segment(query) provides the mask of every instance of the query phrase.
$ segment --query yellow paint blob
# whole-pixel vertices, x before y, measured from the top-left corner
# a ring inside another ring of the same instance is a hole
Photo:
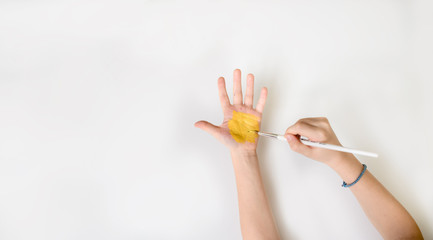
[[[228,121],[228,126],[230,133],[234,140],[240,143],[244,143],[245,141],[249,142],[254,143],[258,136],[257,131],[259,131],[259,126],[258,117],[254,115],[240,112],[233,111],[232,119]]]

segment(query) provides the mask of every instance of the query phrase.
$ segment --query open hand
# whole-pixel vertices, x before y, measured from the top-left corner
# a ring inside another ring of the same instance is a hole
[[[225,84],[225,80],[222,76],[218,80],[219,97],[224,116],[223,122],[220,126],[216,126],[206,121],[199,121],[194,124],[194,126],[206,131],[212,135],[225,145],[232,151],[244,151],[246,152],[255,151],[257,147],[258,137],[257,132],[260,128],[262,114],[267,96],[267,88],[263,87],[257,104],[255,109],[253,108],[254,92],[254,75],[250,73],[247,76],[247,84],[245,98],[243,101],[241,78],[241,72],[239,69],[235,69],[233,75],[234,84],[233,85],[233,104],[230,103],[227,93]],[[243,120],[237,121],[237,116],[243,117]]]

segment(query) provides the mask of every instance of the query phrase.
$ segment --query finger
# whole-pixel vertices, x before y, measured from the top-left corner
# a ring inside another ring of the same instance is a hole
[[[308,146],[303,144],[299,139],[299,138],[291,134],[289,134],[285,136],[287,140],[291,149],[296,152],[304,155],[308,157],[311,156],[311,151],[312,151],[311,147]]]
[[[263,87],[261,91],[260,97],[256,106],[256,110],[260,113],[262,113],[263,112],[267,97],[268,92],[266,87]]]
[[[219,127],[216,126],[206,121],[204,121],[203,120],[195,123],[194,126],[199,128],[207,132],[213,136],[216,137],[218,135],[219,131]]]
[[[223,110],[227,108],[230,104],[230,102],[227,93],[226,89],[225,80],[223,77],[220,77],[218,80],[218,85],[219,97],[221,105],[221,106],[223,109]]]
[[[241,76],[241,72],[239,69],[235,69],[233,75],[233,89],[234,93],[233,104],[242,104],[242,93]]]
[[[323,129],[310,124],[307,122],[301,119],[293,125],[289,127],[286,131],[285,136],[289,134],[293,135],[297,135],[304,136],[308,138],[312,141],[322,141],[326,139],[326,135]]]
[[[325,127],[329,126],[329,122],[326,117],[316,117],[312,118],[306,118],[300,119],[314,126],[321,127]]]
[[[254,85],[254,75],[250,73],[250,74],[247,75],[247,82],[246,93],[244,101],[244,103],[247,107],[251,107],[251,109],[253,105],[253,101]]]

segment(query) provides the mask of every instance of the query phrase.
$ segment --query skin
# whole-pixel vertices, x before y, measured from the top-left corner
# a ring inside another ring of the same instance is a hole
[[[227,123],[232,119],[233,111],[249,114],[256,116],[260,126],[263,111],[267,96],[267,88],[262,88],[259,100],[255,109],[253,108],[254,86],[254,74],[247,74],[247,85],[245,97],[243,101],[241,82],[241,72],[239,69],[235,69],[233,73],[233,90],[234,94],[233,99],[233,104],[230,103],[226,89],[225,80],[222,76],[218,80],[218,87],[219,97],[224,117],[222,125],[216,126],[206,121],[199,121],[195,123],[195,126],[209,133],[229,148],[231,152],[242,153],[252,153],[256,151],[257,147],[257,141],[253,142],[240,143],[236,142],[232,137]]]
[[[243,101],[241,83],[241,70],[235,69],[233,74],[234,88],[233,104],[230,103],[226,90],[224,77],[219,77],[218,82],[219,96],[224,116],[223,124],[216,126],[206,121],[199,121],[195,123],[195,126],[209,133],[230,149],[236,180],[238,195],[240,222],[242,235],[244,239],[279,239],[279,235],[277,229],[266,194],[261,175],[256,150],[257,148],[258,138],[253,142],[246,141],[242,143],[236,142],[231,135],[228,127],[228,123],[232,117],[233,111],[251,114],[257,117],[258,122],[260,127],[262,114],[266,100],[267,94],[267,88],[262,88],[256,108],[253,108],[254,77],[252,73],[247,75],[247,84],[245,98]]]
[[[232,117],[233,111],[256,115],[260,127],[262,114],[267,96],[267,88],[262,88],[259,100],[254,110],[253,105],[254,77],[251,73],[247,75],[247,87],[244,101],[242,96],[241,79],[241,73],[240,69],[235,69],[233,74],[234,88],[233,104],[230,103],[226,90],[224,77],[219,77],[218,82],[219,96],[224,116],[223,124],[216,126],[206,121],[196,121],[195,126],[209,133],[229,148],[235,173],[238,195],[241,231],[244,239],[280,239],[276,225],[266,194],[262,180],[256,151],[258,138],[253,142],[247,142],[240,143],[234,140],[228,127],[228,123]],[[423,239],[421,232],[413,218],[406,210],[367,169],[361,179],[354,185],[350,189],[357,199],[369,219],[376,228],[385,239]],[[335,171],[346,183],[350,184],[358,177],[362,170],[362,165],[352,154],[312,147],[302,144],[299,140],[300,135],[307,137],[311,140],[337,145],[341,145],[326,118],[305,118],[300,120],[286,130],[285,136],[291,149],[307,157],[325,164]]]
[[[414,220],[408,212],[392,195],[367,169],[364,174],[358,182],[349,188],[355,196],[368,218],[379,232],[384,239],[423,239],[422,233]],[[320,118],[307,118],[301,119],[287,129],[285,135],[292,150],[317,161],[324,163],[336,172],[345,182],[349,184],[355,181],[362,171],[363,167],[353,154],[312,147],[302,144],[299,139],[300,135],[305,136],[312,140],[341,146],[329,122],[325,117]]]
[[[255,142],[257,139],[257,135],[258,137],[257,131],[259,131],[260,127],[256,116],[254,115],[247,114],[234,111],[233,112],[233,117],[228,123],[229,130],[231,135],[237,142],[242,143],[246,141],[251,142]]]

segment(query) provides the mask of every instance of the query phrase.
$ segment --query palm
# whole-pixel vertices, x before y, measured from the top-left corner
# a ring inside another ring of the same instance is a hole
[[[255,110],[253,107],[254,77],[252,74],[248,74],[247,79],[247,84],[245,100],[242,99],[241,74],[240,70],[236,69],[233,74],[234,88],[233,104],[230,103],[225,86],[225,81],[223,77],[218,78],[218,82],[219,96],[224,116],[223,122],[220,126],[216,126],[204,121],[197,122],[195,126],[196,126],[210,133],[220,141],[231,149],[255,150],[257,146],[257,139],[253,142],[237,142],[235,140],[230,132],[229,126],[229,122],[233,117],[233,111],[253,115],[256,117],[260,127],[261,118],[267,95],[267,89],[263,88]]]

